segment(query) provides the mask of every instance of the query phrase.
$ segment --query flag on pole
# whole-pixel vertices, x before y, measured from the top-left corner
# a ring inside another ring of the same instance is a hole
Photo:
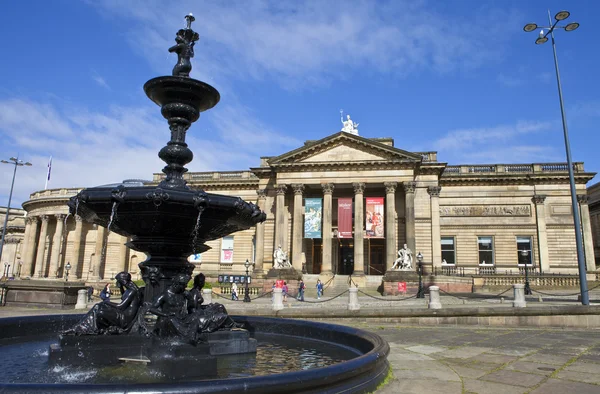
[[[47,189],[48,181],[50,180],[51,174],[52,161],[52,157],[51,155],[48,163],[47,176],[47,177],[45,185],[45,189]]]

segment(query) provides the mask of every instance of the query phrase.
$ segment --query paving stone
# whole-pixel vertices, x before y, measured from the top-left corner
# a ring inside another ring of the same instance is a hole
[[[400,380],[406,379],[410,380],[419,379],[430,379],[448,381],[453,381],[460,382],[461,380],[459,375],[449,368],[438,364],[438,369],[422,369],[418,370],[400,369],[393,369],[394,376]]]
[[[575,363],[571,364],[563,369],[566,371],[572,371],[585,373],[598,374],[600,375],[600,364],[592,363],[587,363],[579,359]]]
[[[504,355],[500,354],[496,354],[487,352],[488,353],[483,353],[469,359],[471,361],[484,362],[488,363],[503,364],[514,361],[519,358],[515,356]]]
[[[591,383],[600,384],[600,376],[593,374],[572,371],[562,370],[555,377],[559,379],[567,380],[576,381],[587,383]],[[600,392],[600,387],[598,387],[598,392]]]
[[[499,348],[492,349],[487,353],[496,354],[506,355],[513,356],[519,356],[519,357],[528,355],[529,354],[535,352],[533,351],[535,350],[519,348],[521,349],[509,348],[501,348],[503,347]]]
[[[435,360],[431,357],[423,354],[413,353],[415,352],[410,352],[404,351],[406,352],[392,352],[388,355],[388,359],[391,363],[392,361],[399,362],[413,361],[424,360]]]
[[[430,394],[462,394],[462,386],[461,382],[446,381],[431,379],[425,379],[403,380],[399,379],[391,382],[382,389],[377,391],[377,394],[396,394],[400,393],[407,394],[421,394],[425,393]]]
[[[488,373],[487,371],[479,369],[471,368],[466,366],[460,365],[451,365],[450,367],[462,378],[467,378],[476,379]]]
[[[559,366],[553,366],[546,364],[537,363],[529,361],[517,361],[506,366],[505,369],[528,373],[531,373],[548,376],[552,374]]]
[[[520,387],[511,385],[485,381],[469,379],[463,379],[464,387],[466,393],[487,394],[523,394],[524,392],[523,387]]]
[[[457,349],[453,349],[441,352],[442,357],[447,358],[459,358],[465,359],[473,357],[486,352],[490,350],[490,348],[476,347],[471,346],[467,347],[462,347]]]
[[[536,353],[537,354],[530,355],[521,359],[523,361],[529,361],[547,364],[558,366],[562,366],[575,356],[570,355],[558,354],[557,355]]]
[[[578,360],[596,363],[600,363],[600,355],[588,354],[582,354],[578,359]]]
[[[424,354],[429,355],[427,354],[437,353],[445,350],[448,348],[442,347],[431,346],[425,345],[417,345],[419,346],[414,346],[407,348],[406,349],[416,353]]]
[[[480,380],[493,381],[499,383],[515,385],[526,387],[531,387],[536,385],[541,382],[544,378],[544,376],[532,374],[525,373],[503,369],[495,372],[493,372],[480,378]]]
[[[575,382],[556,379],[549,379],[534,390],[531,391],[530,394],[563,394],[567,393],[588,394],[598,394],[600,391],[600,387],[596,385],[579,382]]]

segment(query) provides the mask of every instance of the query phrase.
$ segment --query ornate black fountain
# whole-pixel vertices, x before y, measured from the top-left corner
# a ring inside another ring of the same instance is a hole
[[[85,189],[69,200],[70,213],[129,238],[128,246],[149,256],[147,260],[139,264],[145,284],[144,288],[138,288],[127,271],[117,274],[115,279],[123,294],[120,303],[98,303],[85,315],[63,315],[24,317],[0,319],[0,370],[12,372],[11,379],[0,378],[0,392],[109,392],[220,393],[242,391],[247,393],[304,392],[343,393],[372,391],[387,375],[389,366],[386,359],[390,347],[379,336],[361,330],[321,323],[257,317],[229,316],[221,304],[204,305],[201,295],[204,277],[196,274],[193,290],[186,291],[194,266],[187,261],[188,256],[208,250],[207,242],[253,226],[265,220],[266,216],[258,207],[239,198],[207,193],[187,187],[184,175],[194,155],[185,142],[186,132],[201,113],[215,106],[220,97],[216,89],[207,84],[189,77],[194,44],[199,36],[191,27],[194,16],[186,16],[187,26],[177,32],[176,44],[168,50],[177,53],[178,59],[172,75],[151,79],[143,86],[147,96],[159,106],[170,127],[171,139],[158,155],[166,164],[162,171],[167,175],[157,186],[126,182],[115,187],[98,187]],[[77,369],[83,366],[108,376],[66,382],[53,377],[64,369]],[[155,371],[162,379],[128,377],[123,381],[120,363],[133,363]],[[220,366],[239,363],[242,359],[244,367],[228,375]],[[36,365],[35,355],[49,347],[48,357]],[[260,358],[267,364],[251,373],[246,370],[258,363]],[[275,372],[270,365],[278,362],[282,365]],[[55,343],[55,332],[61,332],[59,343]],[[329,363],[322,363],[322,359],[332,356]],[[291,358],[277,361],[278,356]],[[296,353],[285,353],[294,348]]]

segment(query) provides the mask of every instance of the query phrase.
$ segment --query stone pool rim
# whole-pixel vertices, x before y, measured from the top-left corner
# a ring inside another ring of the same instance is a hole
[[[283,390],[287,393],[317,392],[322,393],[359,393],[373,391],[386,378],[389,368],[387,357],[390,349],[388,343],[376,334],[355,328],[325,323],[301,320],[266,317],[234,316],[234,320],[246,323],[250,331],[265,334],[287,335],[325,341],[338,346],[349,347],[361,354],[353,359],[322,368],[251,377],[168,383],[138,384],[117,383],[113,384],[88,384],[0,383],[0,392],[28,392],[61,393],[69,392],[102,393],[141,393],[150,392],[173,393],[226,393],[238,391],[246,393],[277,393]],[[79,320],[83,315],[69,314],[0,318],[0,341],[5,344],[8,340],[23,341],[43,335],[55,333]]]

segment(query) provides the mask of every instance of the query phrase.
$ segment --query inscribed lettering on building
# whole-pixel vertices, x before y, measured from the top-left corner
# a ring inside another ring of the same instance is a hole
[[[365,228],[366,229],[365,236],[368,238],[384,238],[384,197],[366,197]]]
[[[322,216],[322,199],[318,198],[306,198],[305,201],[304,236],[306,238],[321,238]]]
[[[440,206],[440,216],[531,216],[530,205],[501,205],[499,206]]]
[[[352,238],[352,198],[338,198],[338,238]]]

